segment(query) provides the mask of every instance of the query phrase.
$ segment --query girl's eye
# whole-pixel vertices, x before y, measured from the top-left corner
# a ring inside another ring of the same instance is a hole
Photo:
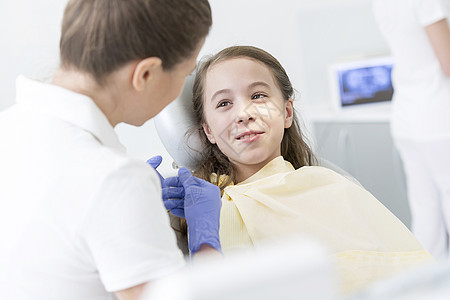
[[[221,107],[225,107],[231,104],[231,102],[227,100],[223,100],[221,101],[217,104],[217,108]]]
[[[253,100],[258,99],[260,99],[266,97],[266,96],[265,94],[257,93],[259,94],[254,94],[251,99]]]

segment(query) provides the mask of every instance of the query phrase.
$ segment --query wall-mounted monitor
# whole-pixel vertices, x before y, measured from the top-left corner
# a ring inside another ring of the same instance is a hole
[[[391,75],[394,62],[392,57],[387,56],[377,57],[367,58],[332,64],[330,67],[330,77],[332,93],[332,99],[335,105],[339,109],[343,109],[351,107],[356,107],[367,106],[367,104],[389,103],[392,99],[394,90],[392,83]]]

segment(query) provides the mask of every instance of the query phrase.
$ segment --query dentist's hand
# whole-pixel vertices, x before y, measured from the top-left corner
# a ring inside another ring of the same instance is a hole
[[[152,157],[151,158],[147,160],[147,163],[152,166],[157,173],[160,179],[161,187],[164,188],[164,179],[162,175],[157,171],[157,166],[158,168],[162,161],[162,157],[159,155]]]
[[[162,190],[162,194],[163,202],[166,208],[173,214],[179,217],[185,218],[184,211],[184,188],[178,183],[177,177],[173,177],[166,179],[156,170],[162,161],[162,157],[158,155],[151,158],[147,160],[147,163],[153,167],[157,173],[160,179]],[[172,187],[169,187],[168,184],[173,186]],[[180,186],[174,186],[178,184]]]
[[[184,204],[185,206],[185,190],[178,177],[169,177],[164,180],[164,186],[162,190],[163,201],[166,208],[174,215],[185,219]]]
[[[179,168],[178,177],[172,177],[164,180],[170,189],[183,187],[184,191],[184,214],[188,225],[189,241],[189,248],[193,256],[199,250],[200,246],[205,244],[209,245],[215,249],[221,251],[219,236],[219,222],[221,203],[220,189],[216,186],[206,181],[193,176],[186,168]],[[167,202],[182,200],[180,190],[178,190],[178,200],[168,200]],[[180,202],[173,202],[173,205],[180,210]]]

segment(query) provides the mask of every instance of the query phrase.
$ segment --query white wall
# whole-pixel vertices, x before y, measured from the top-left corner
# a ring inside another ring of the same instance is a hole
[[[59,56],[59,45],[60,25],[66,0],[16,0],[12,1],[0,1],[0,54],[0,86],[1,90],[0,103],[0,111],[13,104],[15,95],[15,80],[18,74],[23,74],[34,78],[45,79],[50,78],[58,66]]]
[[[387,48],[373,23],[370,11],[370,0],[210,0],[213,13],[213,26],[199,57],[216,52],[229,45],[246,44],[261,47],[276,56],[286,69],[294,86],[299,92],[296,107],[302,114],[304,102],[322,104],[329,102],[327,78],[324,72],[328,63],[341,57],[367,53],[384,52]],[[0,86],[1,90],[0,111],[14,103],[14,82],[17,75],[21,73],[38,79],[48,79],[58,66],[58,47],[61,18],[66,0],[16,0],[0,2],[1,53],[0,58]],[[158,138],[152,120],[140,128],[120,124],[116,129],[121,140],[128,149],[130,154],[143,159],[161,153],[165,158],[162,170],[166,173],[171,172],[171,159]]]

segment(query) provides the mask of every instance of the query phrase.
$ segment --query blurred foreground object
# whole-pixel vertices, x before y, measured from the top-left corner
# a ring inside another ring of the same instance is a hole
[[[141,300],[175,299],[180,300],[223,300],[227,299],[240,300],[256,299],[260,300],[279,299],[318,299],[322,300],[335,299],[335,286],[330,263],[324,250],[314,242],[297,237],[293,237],[290,241],[282,240],[275,244],[268,244],[263,247],[249,251],[234,253],[222,259],[197,258],[194,264],[178,273],[155,282],[145,291]]]
[[[437,300],[445,300],[450,299],[450,262],[445,263],[441,262],[414,269],[410,271],[394,277],[388,280],[382,281],[368,289],[349,298],[346,300],[426,300],[430,299]]]

